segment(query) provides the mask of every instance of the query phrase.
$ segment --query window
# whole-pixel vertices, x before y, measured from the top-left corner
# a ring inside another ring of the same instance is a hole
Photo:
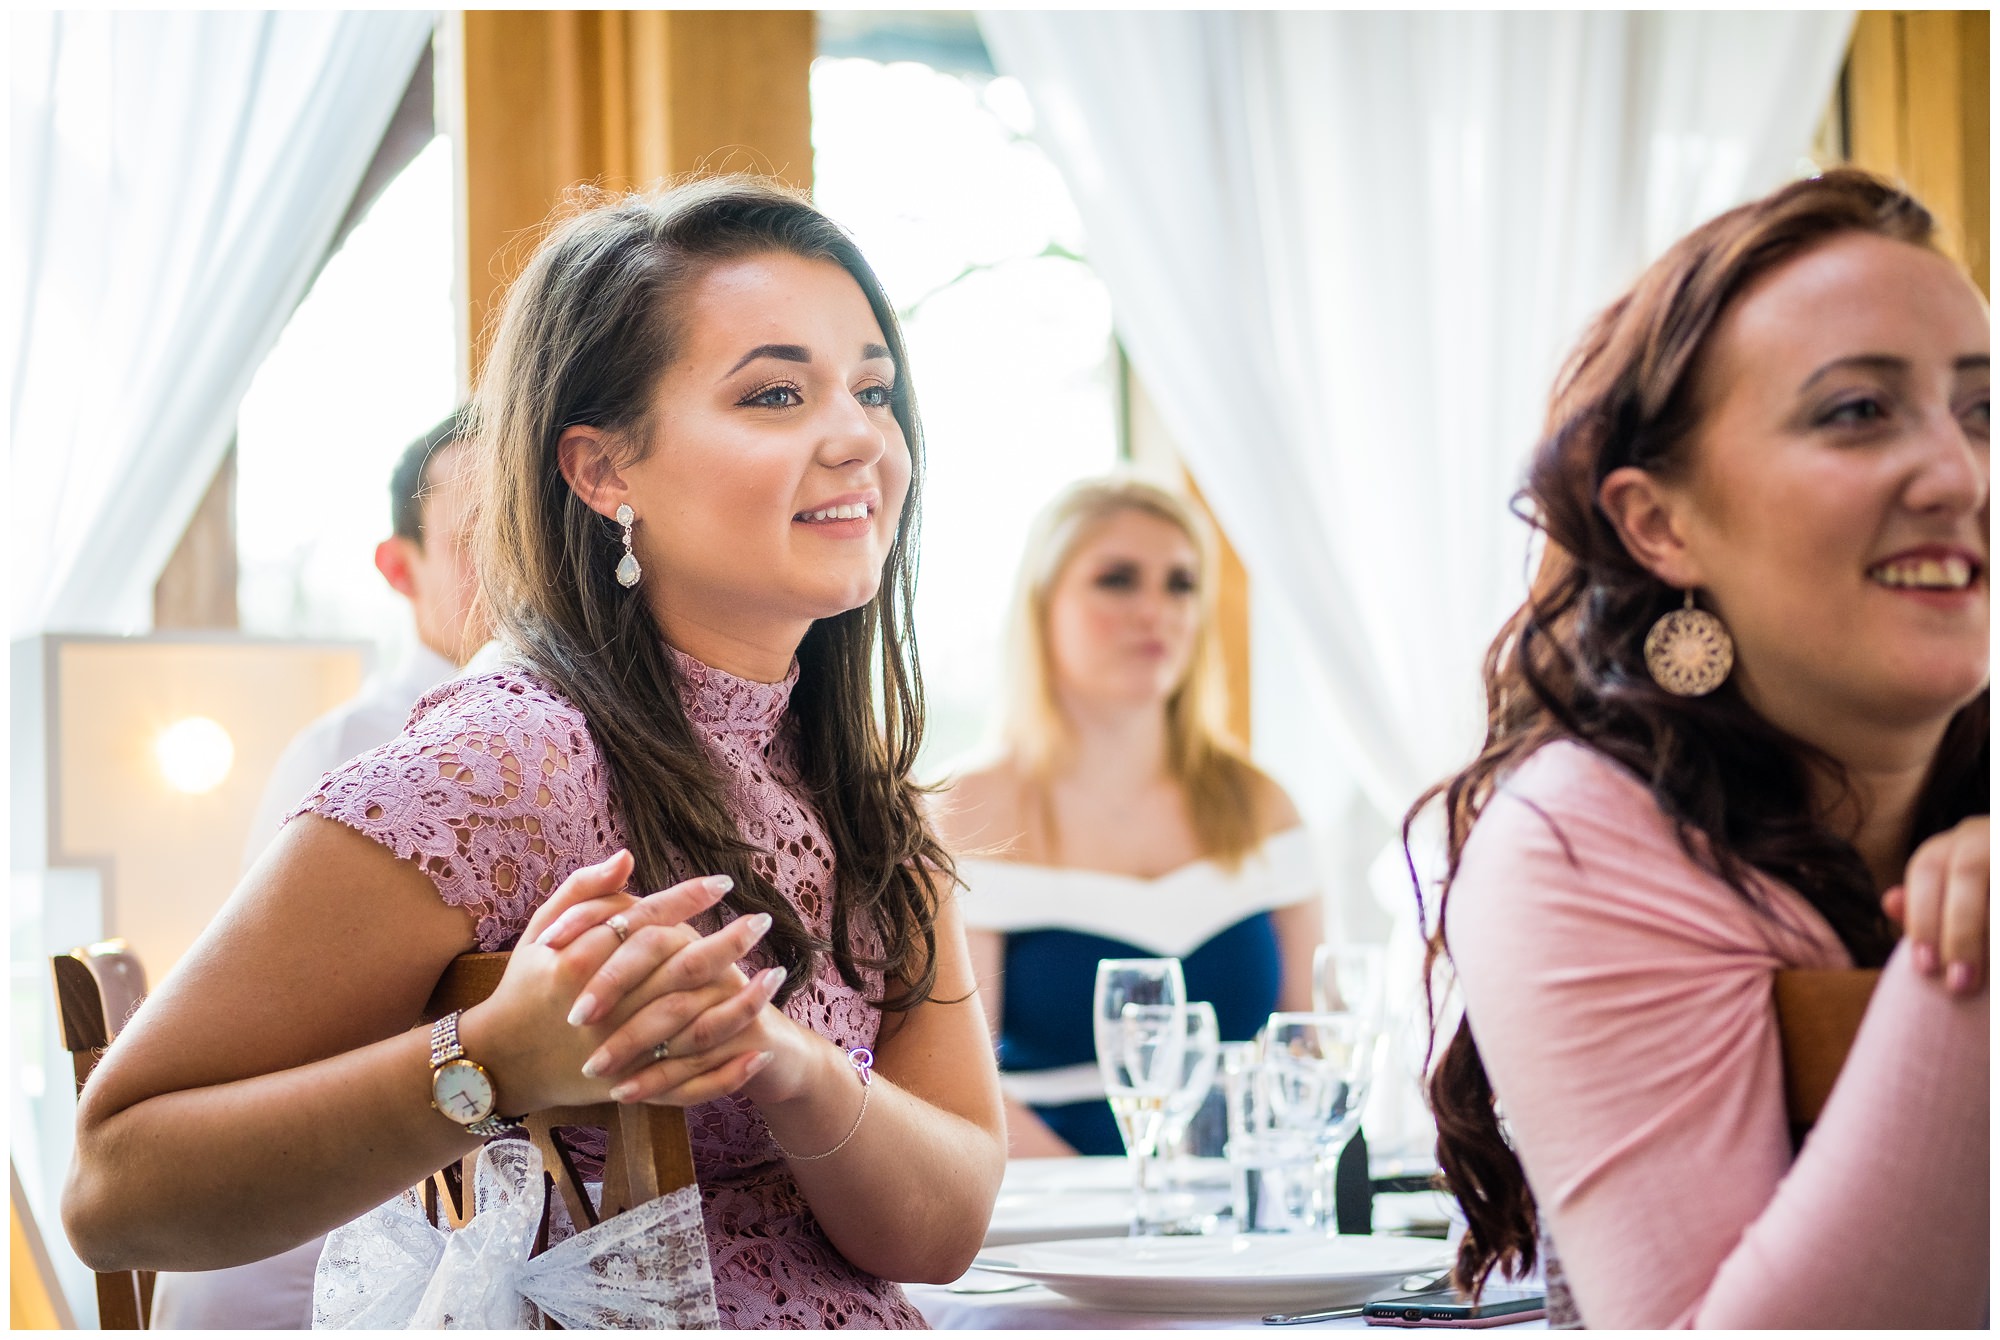
[[[1030,138],[1033,111],[1019,82],[978,69],[947,70],[916,61],[823,53],[811,71],[816,202],[853,234],[882,279],[904,324],[928,452],[916,623],[930,714],[919,775],[933,780],[978,745],[989,726],[1000,683],[1006,610],[1028,522],[1069,481],[1109,470],[1120,457],[1119,363],[1107,290],[1088,267],[1081,225],[1059,173]],[[843,27],[823,15],[822,51]],[[957,30],[961,46],[977,41],[968,15]],[[874,48],[894,51],[899,44],[877,32]],[[945,16],[914,15],[933,24]]]
[[[399,654],[415,638],[406,605],[372,570],[373,550],[390,532],[389,476],[403,448],[454,409],[456,385],[452,156],[450,140],[437,135],[391,183],[327,262],[253,380],[238,412],[238,525],[240,621],[245,632],[272,636],[356,638],[376,643],[378,664]]]

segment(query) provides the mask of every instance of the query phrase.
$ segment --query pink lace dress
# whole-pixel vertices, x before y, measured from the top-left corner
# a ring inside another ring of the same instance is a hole
[[[299,809],[345,823],[425,870],[445,900],[473,916],[481,950],[505,949],[517,940],[533,911],[573,869],[605,859],[626,841],[612,811],[607,772],[580,712],[524,667],[509,667],[448,683],[419,702],[403,735],[329,773]],[[701,1192],[718,1309],[730,1328],[922,1328],[925,1322],[898,1286],[854,1268],[827,1239],[753,1103],[733,1094],[687,1110],[687,1119]],[[675,652],[686,713],[730,781],[728,803],[745,839],[758,847],[757,870],[784,891],[816,934],[830,936],[833,856],[827,836],[799,781],[786,709],[798,669],[777,685],[741,680]],[[823,958],[817,973],[783,1007],[790,1017],[844,1049],[875,1044],[881,1014]],[[776,962],[760,947],[740,965],[752,974]],[[716,908],[695,924],[711,932],[732,914]],[[707,873],[672,860],[674,882]],[[880,975],[866,979],[867,994],[880,996]]]

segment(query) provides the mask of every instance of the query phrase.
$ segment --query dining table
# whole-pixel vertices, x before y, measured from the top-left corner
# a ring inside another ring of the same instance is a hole
[[[1237,1234],[1233,1227],[1228,1164],[1222,1159],[1182,1160],[1154,1195],[1149,1215],[1171,1233],[1132,1237],[1133,1191],[1128,1160],[1116,1157],[1011,1160],[982,1250],[971,1271],[949,1284],[907,1285],[905,1291],[933,1329],[1125,1330],[1130,1329],[1261,1330],[1274,1335],[1300,1328],[1357,1328],[1368,1324],[1358,1315],[1288,1326],[1264,1325],[1266,1315],[1310,1311],[1423,1289],[1450,1263],[1455,1206],[1444,1193],[1427,1189],[1406,1168],[1370,1167],[1379,1190],[1374,1201],[1374,1233],[1367,1237],[1319,1233]],[[1538,1319],[1513,1323],[1508,1329],[1546,1328]]]

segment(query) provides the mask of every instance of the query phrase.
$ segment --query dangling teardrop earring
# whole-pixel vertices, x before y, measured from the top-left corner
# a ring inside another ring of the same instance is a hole
[[[641,577],[641,569],[633,550],[632,534],[636,516],[629,504],[621,503],[616,510],[615,520],[623,529],[624,554],[615,571],[616,580],[624,587],[629,589],[637,584]]]
[[[1655,682],[1667,692],[1684,697],[1702,697],[1714,692],[1727,679],[1733,667],[1734,641],[1722,619],[1712,613],[1695,607],[1692,587],[1686,591],[1684,606],[1660,617],[1648,632],[1643,650],[1647,668]]]

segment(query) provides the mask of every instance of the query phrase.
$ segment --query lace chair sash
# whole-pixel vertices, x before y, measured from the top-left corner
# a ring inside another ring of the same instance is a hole
[[[329,1235],[315,1278],[314,1329],[535,1329],[545,1315],[569,1329],[714,1329],[719,1327],[698,1187],[687,1185],[573,1235],[538,1255],[531,1255],[544,1210],[543,1159],[527,1140],[502,1140],[487,1144],[478,1157],[473,1187],[475,1215],[456,1231],[432,1225],[414,1193],[406,1193]]]

